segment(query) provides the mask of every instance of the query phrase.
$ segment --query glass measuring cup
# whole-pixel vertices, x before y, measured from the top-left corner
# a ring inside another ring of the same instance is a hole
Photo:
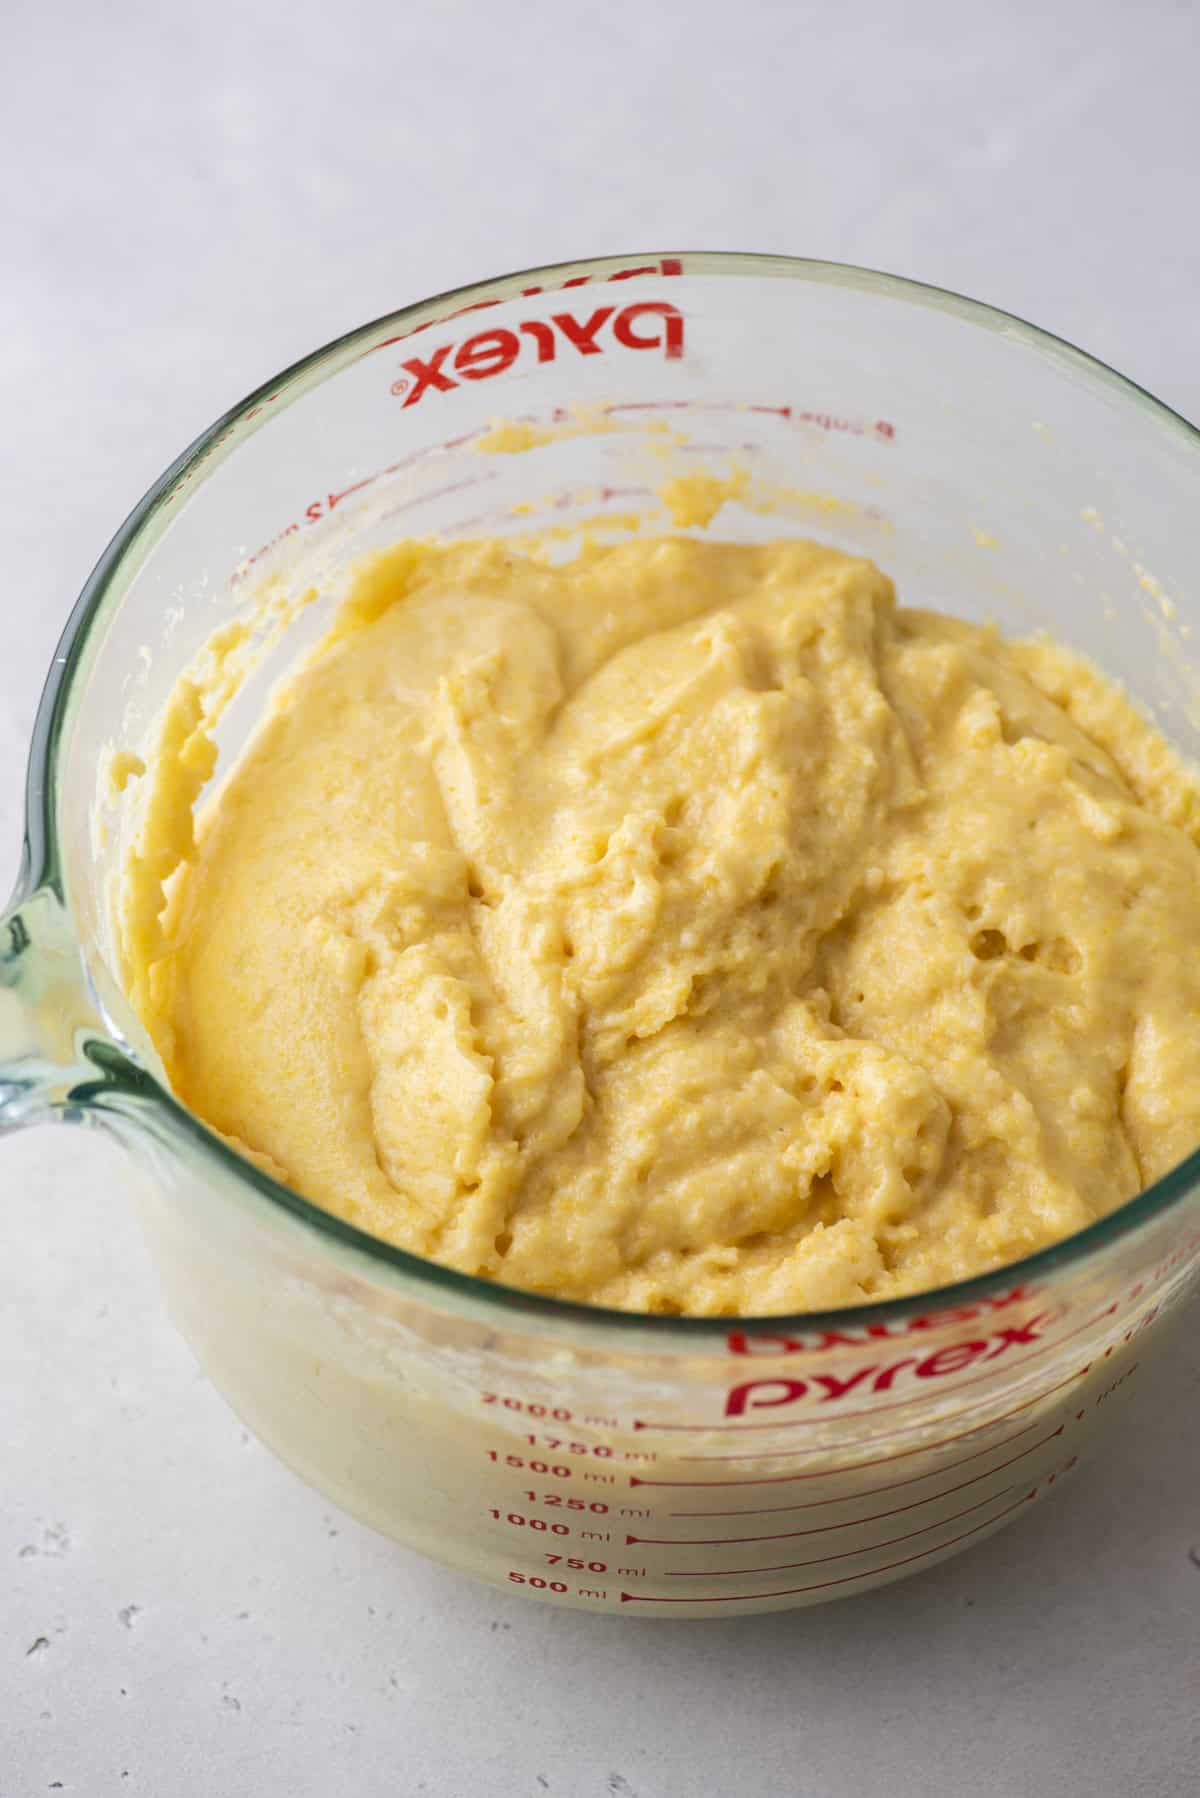
[[[626,1317],[497,1288],[404,1255],[317,1210],[241,1158],[171,1099],[116,976],[109,918],[111,883],[132,823],[98,777],[108,748],[141,749],[171,687],[217,628],[254,615],[263,665],[221,724],[222,768],[252,722],[262,690],[327,616],[352,556],[407,534],[469,535],[527,529],[533,516],[563,525],[604,514],[616,536],[664,473],[742,463],[787,515],[726,507],[719,532],[752,538],[801,531],[874,556],[910,601],[995,618],[1010,631],[1045,627],[1119,676],[1188,754],[1200,754],[1186,629],[1200,441],[1184,422],[1071,348],[969,301],[860,271],[776,259],[654,255],[540,270],[445,296],[356,331],[270,383],[207,432],[148,493],[99,564],[67,629],[39,718],[30,769],[27,856],[13,909],[0,926],[0,1129],[56,1118],[108,1127],[129,1145],[139,1209],[176,1317],[213,1378],[251,1427],[303,1476],[380,1529],[468,1572],[555,1603],[636,1615],[721,1615],[816,1602],[900,1577],[982,1538],[1063,1479],[1136,1386],[1138,1368],[1200,1276],[1200,1155],[1088,1232],[1001,1273],[914,1299],[819,1316],[731,1320]],[[528,421],[523,454],[481,455],[478,441],[495,416]],[[252,612],[265,587],[286,601],[315,580],[327,596],[274,636],[287,607]]]

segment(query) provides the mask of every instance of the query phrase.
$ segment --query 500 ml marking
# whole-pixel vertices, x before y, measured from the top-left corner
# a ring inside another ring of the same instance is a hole
[[[515,1570],[509,1570],[508,1579],[513,1583],[526,1584],[535,1589],[546,1590],[559,1594],[565,1594],[568,1590],[567,1583],[560,1580],[548,1580],[541,1576],[531,1575]]]

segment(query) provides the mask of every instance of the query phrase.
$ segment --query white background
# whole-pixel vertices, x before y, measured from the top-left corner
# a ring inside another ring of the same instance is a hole
[[[42,676],[68,608],[108,535],[169,458],[242,392],[324,339],[403,302],[515,266],[607,251],[717,247],[791,252],[878,265],[993,300],[1074,340],[1200,419],[1200,11],[1193,0],[976,5],[970,0],[779,1],[293,0],[288,6],[40,3],[4,10],[0,131],[0,891],[16,868],[22,758]],[[734,1623],[664,1623],[565,1615],[464,1583],[332,1513],[246,1437],[170,1329],[123,1198],[120,1156],[91,1133],[33,1132],[0,1148],[0,1798],[60,1790],[90,1798],[722,1798],[1021,1797],[1195,1794],[1200,1755],[1200,1357],[1194,1315],[1104,1463],[1011,1531],[921,1579],[831,1608]]]

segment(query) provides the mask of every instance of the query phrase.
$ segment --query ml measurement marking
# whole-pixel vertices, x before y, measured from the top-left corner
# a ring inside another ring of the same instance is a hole
[[[756,1567],[696,1570],[664,1569],[665,1576],[695,1579],[766,1573],[819,1565],[893,1546],[909,1541],[997,1502],[1010,1496],[1016,1486],[1011,1484],[998,1493],[994,1493],[970,1506],[899,1536],[865,1546],[795,1562]]]
[[[780,1540],[849,1528],[933,1504],[1012,1466],[1063,1434],[1065,1426],[1060,1424],[1056,1429],[1007,1461],[966,1481],[887,1511],[836,1523],[788,1532],[739,1538],[696,1539],[626,1537],[627,1546],[633,1544],[683,1546],[708,1546],[757,1541]]]
[[[661,1597],[620,1592],[621,1604],[634,1602],[667,1604],[710,1604],[728,1602],[755,1601],[792,1596],[873,1578],[902,1566],[910,1565],[931,1557],[992,1527],[1008,1515],[1034,1500],[1039,1490],[1035,1487],[1005,1509],[957,1536],[938,1543],[927,1549],[880,1566],[828,1580],[815,1582],[796,1588],[734,1594]]]
[[[876,1496],[933,1478],[1011,1444],[1039,1426],[1037,1420],[1006,1437],[990,1443],[968,1455],[949,1463],[942,1463],[919,1475],[821,1499],[810,1500],[787,1505],[725,1511],[673,1512],[669,1515],[704,1517],[739,1515],[758,1515],[815,1508]],[[721,1487],[733,1482],[720,1482]]]

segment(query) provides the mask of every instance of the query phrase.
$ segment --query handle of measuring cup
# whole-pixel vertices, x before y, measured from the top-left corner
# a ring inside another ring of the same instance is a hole
[[[41,886],[20,894],[12,908],[0,917],[0,1134],[35,1122],[75,1115],[84,1103],[80,1089],[94,1079],[96,1069],[86,1056],[87,1043],[107,1036],[88,989],[79,946],[61,898],[51,887]]]

